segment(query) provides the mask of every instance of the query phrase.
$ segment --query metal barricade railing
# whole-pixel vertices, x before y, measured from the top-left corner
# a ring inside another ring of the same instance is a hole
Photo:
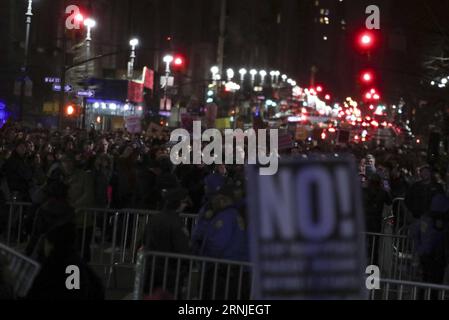
[[[158,214],[160,211],[153,211],[129,209],[116,210],[108,209],[81,209],[82,223],[79,230],[79,236],[81,239],[81,251],[83,256],[85,256],[85,250],[92,249],[92,260],[101,263],[106,263],[105,258],[110,259],[104,253],[111,254],[111,263],[132,264],[136,263],[136,258],[137,250],[143,245],[145,229],[147,225],[151,223],[151,216]],[[196,224],[198,216],[193,214],[179,214],[180,217],[190,234]]]
[[[117,266],[132,266],[136,263],[137,253],[138,249],[144,244],[144,235],[146,226],[151,223],[151,216],[159,213],[159,211],[153,211],[130,209],[113,210],[111,209],[93,209],[81,209],[77,215],[82,215],[82,222],[79,226],[78,234],[82,256],[93,265],[104,267],[106,285],[109,287],[114,271]],[[189,214],[179,214],[186,228],[191,232],[196,224],[197,219],[197,215]],[[116,283],[118,279],[114,278]]]
[[[404,232],[412,222],[412,218],[405,204],[405,199],[403,198],[395,198],[392,203],[391,210],[391,216],[394,220],[394,234],[403,234]]]
[[[5,267],[8,269],[9,275],[13,284],[13,292],[15,296],[22,298],[26,296],[32,285],[32,284],[40,269],[40,264],[33,260],[25,256],[14,250],[10,247],[4,245],[0,242],[0,264],[5,263]]]
[[[370,300],[449,300],[449,286],[437,285],[424,283],[393,280],[380,280],[380,290],[371,290],[369,296]]]
[[[367,264],[379,266],[383,278],[402,280],[415,280],[417,277],[419,269],[415,258],[414,251],[413,240],[407,236],[399,235],[394,235],[375,233],[366,233],[367,256]]]
[[[0,240],[8,246],[13,248],[20,249],[27,243],[29,234],[31,230],[26,231],[25,220],[27,213],[31,215],[32,204],[24,202],[8,202],[7,204],[8,208],[7,212],[0,212],[0,220],[4,222],[4,225],[0,224]]]
[[[151,299],[200,300],[247,300],[251,299],[252,281],[251,274],[252,264],[243,262],[222,260],[194,256],[155,252],[147,252],[139,251],[133,295],[134,300],[141,300],[145,298]]]

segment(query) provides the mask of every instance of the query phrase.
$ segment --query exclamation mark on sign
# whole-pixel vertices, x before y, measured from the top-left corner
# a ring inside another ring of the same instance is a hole
[[[340,234],[346,238],[350,238],[354,236],[355,232],[354,216],[352,216],[351,203],[351,188],[349,176],[348,171],[345,167],[338,167],[336,171],[337,192],[336,192],[338,199],[338,205],[340,220]]]

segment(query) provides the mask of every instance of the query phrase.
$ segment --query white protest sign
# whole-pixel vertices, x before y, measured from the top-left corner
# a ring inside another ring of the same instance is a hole
[[[329,157],[328,159],[306,160],[302,159],[279,162],[278,174],[271,176],[260,176],[258,166],[248,166],[248,193],[249,197],[251,254],[254,267],[255,284],[254,299],[332,300],[337,299],[364,299],[366,293],[364,273],[365,267],[364,227],[361,194],[354,163],[351,159]]]

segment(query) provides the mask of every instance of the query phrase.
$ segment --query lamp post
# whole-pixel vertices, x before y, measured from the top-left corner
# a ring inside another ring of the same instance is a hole
[[[218,92],[218,82],[221,77],[219,74],[220,69],[219,68],[218,66],[215,66],[211,67],[210,71],[212,75],[212,78],[215,89],[215,92]]]
[[[251,81],[252,85],[254,85],[255,79],[256,76],[258,72],[256,71],[258,70],[253,69],[251,71],[250,69]]]
[[[130,60],[128,63],[128,79],[132,79],[134,74],[134,66],[136,55],[135,50],[137,45],[138,47],[139,43],[139,40],[135,38],[133,39],[131,39],[129,43],[131,47]]]
[[[227,74],[227,78],[228,82],[232,81],[232,78],[233,80],[235,74],[233,69],[229,68],[229,70],[228,68],[226,72]]]
[[[276,84],[279,84],[279,81],[280,71],[275,71],[275,77],[276,81],[275,79]]]
[[[165,57],[164,55],[163,61],[166,65],[165,74],[164,96],[164,111],[166,111],[167,107],[167,94],[169,77],[171,72],[170,68],[170,64],[173,62],[174,58],[174,57],[170,55],[166,55]]]
[[[261,86],[263,87],[265,80],[266,75],[267,77],[267,72],[265,70],[261,70],[259,73],[259,74],[261,77]]]
[[[276,72],[275,71],[271,71],[270,74],[272,87],[273,85],[274,87],[275,81]]]
[[[88,19],[85,19],[84,24],[87,28],[87,30],[86,41],[90,41],[92,40],[91,35],[91,31],[96,25],[96,21],[90,18],[86,18]]]
[[[86,59],[90,59],[91,55],[91,49],[90,44],[92,40],[91,33],[92,27],[93,29],[96,25],[96,21],[91,18],[88,18],[84,20],[84,24],[86,27],[86,32],[87,30],[85,42],[86,44]],[[87,105],[86,97],[83,97],[83,104],[82,125],[82,129],[85,129],[86,125],[86,121]],[[86,67],[86,83],[89,76],[89,65],[87,62]],[[87,82],[84,87],[84,89],[88,90],[88,87]],[[61,88],[61,90],[66,90],[63,88]]]
[[[247,75],[247,70],[244,68],[243,68],[239,70],[240,78],[242,84],[243,84],[246,73]]]
[[[26,18],[26,33],[25,38],[24,57],[23,64],[21,69],[22,73],[22,76],[20,88],[20,100],[19,113],[18,117],[20,122],[22,119],[24,106],[25,86],[26,77],[28,65],[29,42],[31,25],[32,17],[33,16],[32,9],[32,0],[28,0],[28,4],[27,11],[25,14]]]

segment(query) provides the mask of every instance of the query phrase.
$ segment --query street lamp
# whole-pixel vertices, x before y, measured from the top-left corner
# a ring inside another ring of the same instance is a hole
[[[166,69],[165,71],[167,75],[167,77],[170,73],[170,65],[173,61],[174,60],[173,56],[169,55],[165,55],[167,56],[164,56],[163,61],[166,65]]]
[[[284,83],[285,81],[286,83],[286,81],[288,77],[286,74],[283,74],[281,77]]]
[[[245,68],[241,68],[239,71],[241,83],[242,82],[243,84],[245,76],[247,74],[247,70]]]
[[[258,73],[257,70],[253,69],[251,71],[250,69],[251,81],[253,85],[255,81],[255,77],[257,74]]]
[[[279,81],[280,71],[275,71],[276,82],[278,85]]]
[[[174,57],[171,55],[165,55],[163,58],[163,62],[166,64],[165,75],[164,97],[164,110],[168,109],[167,108],[167,95],[168,85],[170,73],[170,64],[174,61]]]
[[[233,69],[230,68],[226,70],[228,71],[226,72],[227,74],[228,81],[232,81],[232,78],[233,80],[235,74],[233,70]]]
[[[267,72],[265,70],[261,70],[259,73],[261,77],[261,83],[262,87],[264,85],[265,77],[267,76]]]
[[[29,41],[30,36],[31,20],[33,15],[32,10],[32,0],[28,0],[28,6],[26,14],[25,12],[26,18],[26,34],[25,45],[24,64],[22,69],[24,73],[25,72],[27,68],[28,61]]]
[[[210,70],[212,74],[212,78],[214,81],[217,80],[217,75],[219,72],[219,68],[216,66],[212,66]]]
[[[128,77],[130,80],[133,76],[134,72],[134,65],[136,56],[135,52],[136,46],[140,45],[139,44],[139,40],[135,38],[132,38],[129,43],[131,47],[130,62],[129,60],[128,67]]]
[[[276,72],[275,71],[271,71],[270,74],[271,78],[271,82],[273,86],[274,83],[275,81]]]
[[[91,35],[91,29],[95,27],[96,25],[96,21],[90,18],[86,18],[88,19],[85,19],[84,24],[87,28],[87,32],[86,41],[90,41],[92,40]]]
[[[24,106],[24,102],[26,74],[28,65],[29,40],[30,36],[30,32],[32,16],[33,16],[32,9],[32,0],[28,0],[28,4],[27,11],[25,14],[26,18],[26,35],[25,39],[24,58],[23,65],[21,69],[23,73],[23,78],[21,82],[20,98],[19,121],[22,120],[22,114]]]

